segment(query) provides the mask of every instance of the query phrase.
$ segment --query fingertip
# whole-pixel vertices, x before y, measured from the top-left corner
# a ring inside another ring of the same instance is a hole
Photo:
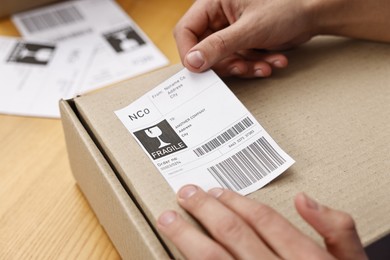
[[[177,218],[177,213],[175,211],[169,210],[164,212],[163,212],[159,217],[157,221],[159,225],[163,227],[167,227],[174,222]]]
[[[320,205],[317,201],[310,197],[308,195],[303,192],[302,192],[300,196],[302,196],[303,201],[304,199],[305,206],[309,209],[314,210],[318,210],[320,209]]]
[[[288,59],[283,55],[279,55],[281,56],[276,59],[276,60],[272,62],[272,65],[276,68],[283,68],[287,67],[288,63]]]
[[[271,76],[272,72],[272,67],[267,62],[263,61],[256,61],[258,62],[254,62],[252,66],[251,73],[252,77],[262,78]]]
[[[242,75],[242,71],[237,67],[233,67],[230,71],[230,75],[234,76],[238,76]]]
[[[198,71],[204,66],[205,62],[204,54],[200,51],[198,50],[194,50],[196,51],[190,51],[185,57],[185,65],[187,65],[186,67],[192,71],[200,72]]]
[[[304,192],[300,192],[297,194],[296,195],[294,199],[294,202],[296,206],[304,205]]]
[[[303,192],[299,192],[295,197],[294,200],[294,204],[296,209],[301,216],[302,216],[304,211],[305,211],[305,199],[304,194]]]
[[[268,55],[265,59],[272,67],[277,68],[284,68],[288,66],[288,61],[287,57],[283,54],[279,54],[280,53],[276,54],[272,54]]]
[[[200,189],[196,186],[191,184],[187,185],[186,185],[181,188],[180,189],[177,194],[178,198],[184,200],[188,199],[194,195]]]
[[[226,66],[229,68],[225,70],[228,72],[226,73],[228,76],[243,77],[247,75],[249,70],[248,66],[246,63],[239,60],[234,60],[233,62],[232,60],[230,66]]]
[[[208,193],[214,197],[215,198],[219,198],[222,194],[224,191],[224,189],[220,188],[216,187],[218,188],[214,188],[208,191]]]
[[[348,214],[320,204],[316,202],[303,192],[299,192],[296,196],[294,201],[298,212],[307,223],[314,228],[317,232],[324,240],[327,250],[338,259],[366,259],[364,251],[357,232],[353,218]]]
[[[304,220],[305,220],[311,224],[318,222],[321,217],[320,211],[323,207],[317,202],[313,199],[309,197],[306,193],[302,192],[299,192],[295,197],[294,201],[295,207],[298,212]]]
[[[263,69],[258,68],[260,69],[255,69],[254,72],[254,76],[257,77],[264,77],[265,75]]]
[[[244,78],[262,78],[271,76],[272,72],[272,68],[271,67],[268,63],[264,62],[256,62],[256,63],[244,61],[235,61],[232,67],[228,70],[229,76],[234,76]]]
[[[283,60],[277,60],[273,62],[272,65],[276,68],[283,68],[287,66],[286,62]]]
[[[260,68],[255,68],[253,73],[254,77],[267,77],[271,76],[272,72],[272,70],[270,66],[263,66]]]

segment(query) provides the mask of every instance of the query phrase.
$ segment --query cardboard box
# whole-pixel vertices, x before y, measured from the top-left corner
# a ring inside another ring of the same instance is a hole
[[[296,164],[268,185],[248,196],[273,206],[289,220],[314,239],[321,241],[320,237],[298,216],[293,205],[293,197],[302,190],[323,203],[348,212],[355,218],[360,235],[365,246],[390,233],[390,180],[389,176],[390,162],[390,45],[332,37],[319,37],[301,47],[287,53],[291,63],[287,69],[275,72],[272,78],[250,80],[230,79],[225,82],[282,148],[296,160]],[[180,253],[155,230],[156,219],[165,209],[175,209],[191,220],[176,204],[175,194],[134,139],[113,112],[126,106],[182,68],[176,65],[126,81],[109,88],[61,102],[60,107],[72,171],[79,185],[102,224],[123,258],[148,259],[181,258]]]

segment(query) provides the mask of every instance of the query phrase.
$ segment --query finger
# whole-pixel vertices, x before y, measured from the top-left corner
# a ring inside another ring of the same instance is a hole
[[[200,72],[208,69],[219,61],[237,51],[241,49],[249,49],[253,47],[249,44],[253,41],[249,37],[250,33],[248,31],[249,26],[245,26],[242,19],[239,19],[233,24],[210,35],[191,48],[186,55],[184,61],[184,65],[191,70],[195,72]]]
[[[253,61],[259,60],[263,60],[268,62],[276,67],[282,67],[281,64],[284,67],[288,65],[288,60],[285,54],[277,52],[272,52],[267,50],[255,49],[249,50],[241,50],[236,53],[248,60],[255,60]]]
[[[225,15],[221,10],[220,3],[217,1],[209,2],[211,1],[207,1],[197,0],[184,15],[177,24],[174,29],[174,35],[180,56],[184,65],[184,59],[189,50],[197,44],[203,39],[215,31],[225,27],[228,25],[228,21]]]
[[[199,4],[201,2],[197,0],[183,16],[177,24],[174,29],[174,38],[175,38],[179,54],[184,65],[184,58],[188,51],[199,42],[198,38],[207,30],[207,23],[208,19],[205,10],[202,10],[203,6]]]
[[[348,214],[344,212],[332,209],[328,207],[319,204],[303,193],[299,193],[295,199],[295,205],[297,210],[304,220],[310,224],[324,239],[324,241],[329,252],[333,254],[336,258],[343,259],[366,259],[366,256],[355,226],[353,218]]]
[[[207,229],[214,239],[227,249],[235,258],[242,259],[276,259],[275,255],[270,251],[254,232],[242,219],[229,209],[199,188],[192,185],[187,185],[178,191],[178,203],[191,214]]]
[[[306,259],[316,255],[321,259],[333,259],[333,257],[311,239],[302,233],[276,211],[270,207],[244,197],[232,191],[224,189],[217,188],[209,191],[210,194],[217,198],[222,203],[241,216],[259,235],[277,255],[284,259]]]
[[[241,54],[234,54],[220,61],[211,68],[221,77],[234,76],[244,78],[267,77],[271,75],[273,68],[282,68],[287,67],[288,61],[285,55],[281,54],[275,54],[271,53],[261,54],[255,51],[246,51]]]
[[[174,243],[176,247],[180,250],[187,259],[232,259],[232,256],[218,244],[184,220],[175,211],[165,211],[159,218],[157,224],[158,229],[169,239]]]
[[[284,54],[276,53],[269,53],[271,54],[267,54],[263,55],[263,60],[268,62],[270,64],[275,68],[283,68],[287,67],[288,63],[288,59],[287,58]]]
[[[231,57],[228,57],[215,64],[212,68],[219,76],[224,77],[233,76],[243,78],[268,77],[272,72],[272,68],[270,64],[266,62],[261,60],[259,61],[255,61],[247,60],[241,57],[236,55],[232,55]]]

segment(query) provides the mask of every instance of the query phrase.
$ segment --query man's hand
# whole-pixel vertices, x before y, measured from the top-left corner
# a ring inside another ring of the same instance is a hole
[[[379,41],[390,42],[390,34],[388,29],[390,25],[390,0],[356,0],[352,1],[346,0],[197,0],[177,24],[174,33],[179,52],[183,65],[193,72],[200,72],[212,68],[221,76],[258,77],[268,77],[274,68],[283,68],[287,66],[288,61],[285,55],[268,51],[283,50],[301,44],[320,34],[330,34]]]
[[[270,53],[263,50],[276,50],[285,49],[311,39],[310,22],[305,10],[302,6],[303,1],[255,0],[235,0],[221,1],[197,0],[176,26],[174,34],[183,64],[191,71],[200,72],[212,67],[219,75],[224,76],[234,75],[244,77],[265,77],[270,75],[273,68],[283,68],[287,66],[287,58],[281,53]]]
[[[302,193],[298,194],[295,199],[295,205],[299,213],[324,239],[327,249],[323,248],[296,228],[281,215],[270,207],[227,190],[218,188],[211,190],[207,193],[194,185],[187,185],[178,192],[178,203],[201,223],[210,235],[210,238],[187,222],[177,213],[173,211],[165,211],[158,220],[158,228],[165,236],[169,238],[188,259],[322,259],[367,259],[356,230],[353,219],[346,213],[328,208],[317,203]]]

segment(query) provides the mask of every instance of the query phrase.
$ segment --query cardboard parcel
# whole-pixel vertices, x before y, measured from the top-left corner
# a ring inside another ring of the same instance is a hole
[[[224,81],[241,101],[275,140],[296,162],[292,167],[265,187],[247,196],[272,206],[307,234],[320,242],[321,238],[298,216],[293,205],[293,197],[302,190],[324,204],[350,213],[354,218],[364,244],[367,245],[390,233],[390,177],[390,45],[332,37],[319,37],[287,54],[290,61],[288,69],[276,71],[271,78],[250,80],[230,79]],[[156,219],[165,209],[175,209],[195,223],[177,204],[175,194],[145,153],[113,112],[128,105],[182,68],[181,65],[174,65],[118,84],[112,87],[60,102],[61,113],[71,167],[78,184],[114,244],[123,258],[146,259],[182,258],[181,253],[156,230]]]

